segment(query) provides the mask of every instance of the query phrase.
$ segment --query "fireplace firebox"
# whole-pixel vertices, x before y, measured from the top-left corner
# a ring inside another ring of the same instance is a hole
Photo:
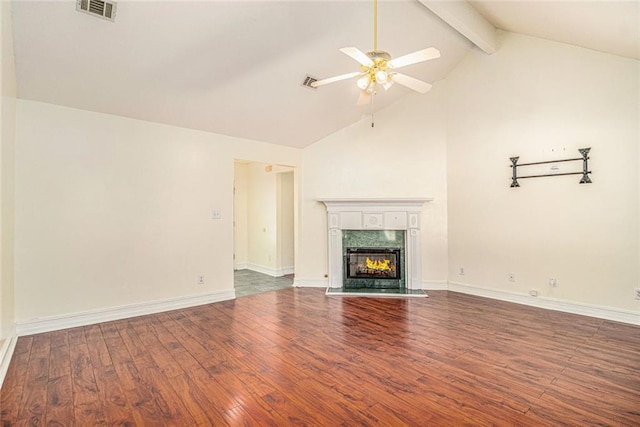
[[[346,233],[346,240],[354,240],[355,245],[344,245],[343,284],[344,289],[376,288],[381,289],[400,289],[405,287],[404,278],[405,273],[403,248],[398,246],[403,245],[404,232],[387,232],[391,237],[395,237],[394,242],[396,246],[375,246],[361,245],[363,239],[367,239],[374,243],[380,237],[377,231],[350,231]]]
[[[398,280],[401,278],[400,259],[400,249],[392,248],[365,248],[359,247],[355,248],[346,248],[346,279],[394,279]]]

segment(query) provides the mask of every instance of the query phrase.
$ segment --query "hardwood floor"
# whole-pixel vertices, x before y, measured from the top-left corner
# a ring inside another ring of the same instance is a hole
[[[2,426],[24,425],[77,426],[110,425],[148,426],[243,425],[519,425],[640,425],[640,327],[545,310],[444,291],[432,291],[426,299],[390,299],[325,297],[324,290],[293,288],[239,298],[232,301],[19,338],[0,396]]]

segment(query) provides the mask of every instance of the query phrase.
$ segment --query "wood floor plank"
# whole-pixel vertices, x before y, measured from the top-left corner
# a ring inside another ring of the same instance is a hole
[[[146,384],[148,393],[149,393],[155,408],[162,421],[167,425],[174,425],[178,426],[189,425],[194,425],[195,421],[187,409],[180,396],[178,396],[167,380],[157,368],[143,368],[140,373],[144,384]]]
[[[218,303],[19,338],[0,395],[0,418],[3,426],[38,424],[61,425],[199,426],[222,425],[549,425],[640,425],[640,327],[444,291],[432,291],[428,299],[345,298],[325,296],[323,290],[292,288]]]
[[[222,415],[223,410],[211,410],[213,405],[211,400],[207,396],[187,374],[183,374],[169,378],[167,378],[177,395],[189,398],[183,399],[187,410],[194,420],[196,424],[200,426],[211,425],[227,425],[227,423]]]
[[[105,421],[103,405],[99,393],[98,386],[96,382],[92,365],[89,349],[87,344],[82,344],[70,347],[70,355],[72,366],[73,399],[74,405],[74,417],[77,425],[94,425],[103,424]],[[74,339],[82,340],[78,334]]]
[[[115,369],[112,365],[94,367],[94,373],[96,382],[99,386],[99,390],[100,399],[103,405],[106,425],[131,426],[135,425],[135,419],[131,411],[130,405],[120,385]]]
[[[14,353],[13,357],[7,372],[0,394],[0,420],[3,425],[12,425],[16,423],[21,406],[21,402],[25,386],[28,364],[30,352],[24,350],[23,346],[21,353]],[[18,343],[24,338],[18,338]],[[31,340],[26,340],[30,346]]]
[[[48,378],[50,381],[59,377],[65,376],[70,377],[71,373],[71,363],[69,345],[60,345],[51,348]]]
[[[93,367],[110,366],[112,363],[108,350],[103,337],[101,328],[99,324],[84,326],[85,337],[86,341],[92,344],[88,347],[92,364]]]
[[[47,394],[46,426],[70,426],[75,425],[75,421],[73,395],[73,388],[71,375],[69,374],[60,376],[50,379],[48,383]]]
[[[17,420],[19,424],[23,423],[31,425],[40,425],[45,423],[47,404],[49,357],[48,351],[50,347],[47,343],[43,344],[42,340],[39,340],[38,352],[31,352],[28,363],[23,392]]]

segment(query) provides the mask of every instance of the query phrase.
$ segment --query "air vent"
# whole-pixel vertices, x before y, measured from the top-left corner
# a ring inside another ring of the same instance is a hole
[[[114,22],[115,17],[116,9],[116,4],[115,2],[99,0],[77,0],[76,5],[76,10],[82,12]]]
[[[312,89],[316,89],[315,87],[311,86],[311,84],[317,81],[318,81],[318,79],[308,75],[306,75],[306,76],[303,82],[302,81],[302,86],[308,87]]]

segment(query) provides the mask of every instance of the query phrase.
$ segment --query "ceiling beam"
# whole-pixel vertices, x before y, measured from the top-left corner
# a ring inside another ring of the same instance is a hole
[[[420,0],[422,4],[443,20],[449,25],[468,39],[487,54],[492,54],[497,50],[496,33],[496,28],[490,23],[477,11],[465,1]]]

